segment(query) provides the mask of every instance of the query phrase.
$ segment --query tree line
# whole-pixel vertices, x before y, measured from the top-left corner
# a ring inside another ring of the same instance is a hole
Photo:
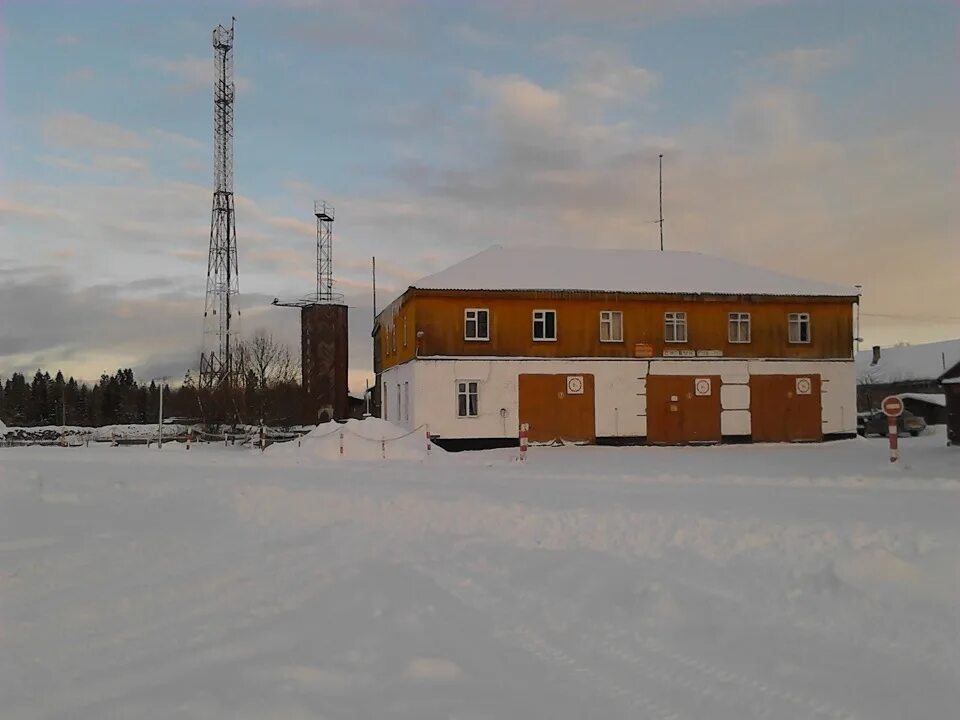
[[[103,374],[92,386],[58,372],[53,376],[39,368],[31,378],[17,371],[0,383],[0,419],[9,426],[68,425],[93,426],[152,423],[159,419],[160,391],[157,381],[137,381],[131,368],[120,368],[113,375]],[[257,423],[262,418],[271,425],[299,422],[301,407],[298,363],[288,347],[278,342],[266,331],[258,331],[253,338],[240,344],[237,354],[239,361],[236,391],[216,408],[214,398],[198,391],[195,380],[190,372],[176,386],[164,385],[163,397],[164,417],[190,421],[210,420],[219,411],[219,420]]]

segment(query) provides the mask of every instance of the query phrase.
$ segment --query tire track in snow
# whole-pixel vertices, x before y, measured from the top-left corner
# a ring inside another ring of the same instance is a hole
[[[499,595],[494,595],[487,585],[478,585],[475,579],[461,578],[420,568],[440,586],[466,604],[480,611],[502,613],[508,594],[512,596],[515,607],[512,614],[529,614],[539,617],[548,629],[581,648],[588,648],[627,665],[646,679],[665,687],[679,688],[692,693],[711,705],[720,702],[731,707],[745,709],[756,717],[785,718],[784,710],[802,713],[797,718],[817,718],[825,720],[856,720],[856,713],[817,697],[806,695],[727,670],[707,661],[668,648],[655,638],[637,631],[625,632],[610,624],[578,617],[575,624],[582,630],[572,637],[566,623],[551,620],[550,606],[542,596],[498,585]],[[567,667],[596,682],[598,677],[616,698],[623,694],[615,691],[617,684],[573,659],[569,654],[551,644],[528,625],[521,625],[502,637],[515,639],[522,647],[545,661]],[[680,717],[678,711],[658,705],[644,695],[639,699],[648,703],[647,712],[654,712],[653,708],[669,717]],[[634,702],[634,706],[641,707],[643,702]]]

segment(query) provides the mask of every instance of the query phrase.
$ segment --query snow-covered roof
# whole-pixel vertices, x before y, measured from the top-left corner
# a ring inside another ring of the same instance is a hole
[[[863,350],[857,353],[855,359],[859,384],[882,384],[911,381],[936,380],[948,369],[960,360],[960,338],[946,341],[886,348],[881,348],[879,364],[872,365],[872,350]]]
[[[905,401],[906,400],[910,399],[944,407],[946,406],[946,398],[944,394],[930,393],[901,393],[896,396]]]
[[[439,290],[562,290],[664,294],[739,294],[855,297],[855,288],[799,278],[721,258],[695,252],[628,249],[602,249],[533,247],[511,248],[494,246],[447,269],[413,283],[412,288]]]

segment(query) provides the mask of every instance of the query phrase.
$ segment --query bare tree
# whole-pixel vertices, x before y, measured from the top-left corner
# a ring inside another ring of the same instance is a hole
[[[251,379],[260,390],[296,383],[299,375],[299,361],[287,345],[277,341],[266,329],[258,329],[251,339],[240,342],[239,355],[243,379],[249,383]]]

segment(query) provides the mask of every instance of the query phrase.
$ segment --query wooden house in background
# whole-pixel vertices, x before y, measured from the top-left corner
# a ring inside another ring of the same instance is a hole
[[[857,390],[858,410],[863,411],[879,409],[882,401],[886,396],[897,395],[902,399],[907,410],[925,419],[928,424],[941,424],[946,422],[946,402],[943,389],[938,379],[949,368],[960,360],[960,338],[935,342],[887,347],[874,346],[871,350],[856,352]]]
[[[856,434],[856,408],[852,318],[856,289],[804,280],[696,252],[494,247],[412,285],[376,317],[374,351],[382,418],[410,428],[426,425],[439,444],[452,448],[517,445],[519,424],[529,423],[531,441],[680,444],[731,441],[814,441]]]

